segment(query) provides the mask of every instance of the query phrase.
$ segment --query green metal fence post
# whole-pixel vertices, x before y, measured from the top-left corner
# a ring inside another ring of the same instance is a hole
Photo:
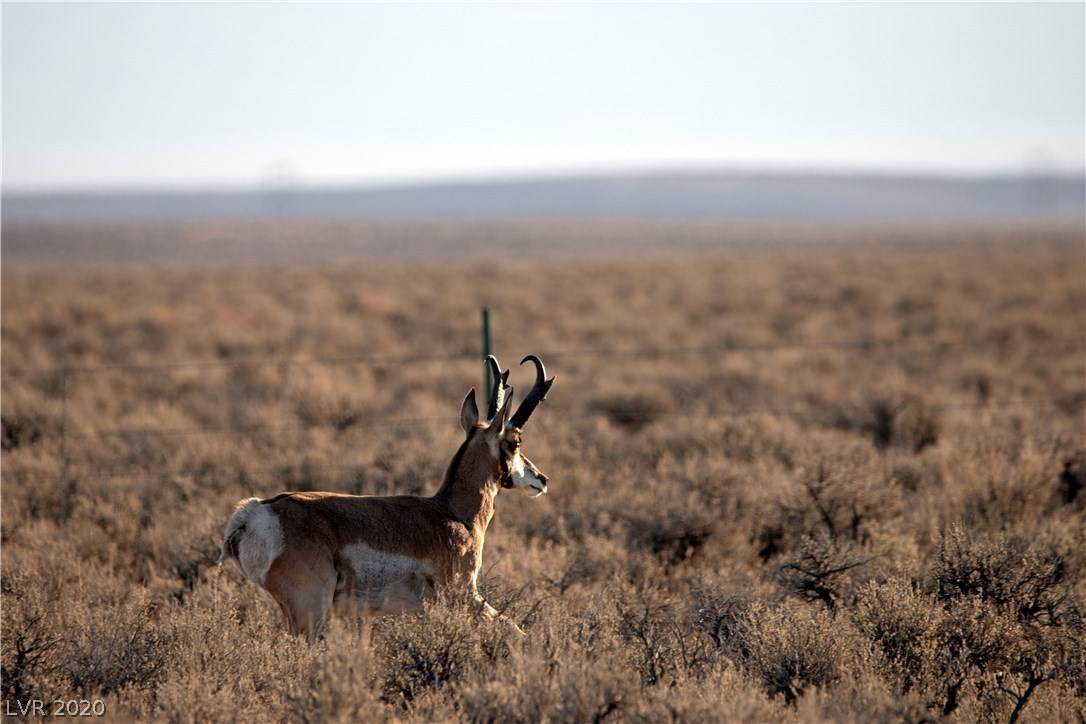
[[[488,307],[483,306],[481,310],[482,334],[482,357],[484,361],[492,353],[491,344],[490,316]],[[488,405],[490,401],[489,398],[493,383],[492,374],[489,365],[484,365],[484,382],[483,393],[484,399]]]

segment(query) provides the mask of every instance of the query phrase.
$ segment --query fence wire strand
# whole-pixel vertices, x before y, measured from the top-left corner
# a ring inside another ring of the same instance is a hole
[[[90,375],[109,372],[145,373],[183,369],[225,369],[261,366],[282,366],[286,367],[355,366],[384,367],[414,365],[441,362],[477,362],[480,356],[475,350],[462,350],[441,352],[422,352],[399,355],[370,354],[366,353],[321,357],[248,356],[231,359],[211,359],[153,363],[107,363],[99,365],[74,365],[48,368],[4,367],[3,375],[24,378],[53,378],[64,375]],[[867,351],[882,348],[899,348],[923,345],[945,349],[980,343],[975,341],[927,336],[871,337],[831,340],[795,340],[759,343],[739,342],[721,342],[698,345],[619,347],[572,347],[543,350],[539,355],[546,359],[597,358],[660,358],[718,354],[816,350],[854,350]],[[1053,340],[1070,344],[1066,351],[1086,351],[1086,340]]]
[[[114,438],[161,438],[195,436],[248,436],[298,433],[302,435],[314,430],[331,429],[344,435],[356,430],[392,430],[444,424],[457,424],[453,416],[407,417],[352,413],[336,421],[309,424],[300,422],[278,425],[206,425],[170,428],[148,427],[114,427],[88,432],[73,432],[68,408],[74,377],[112,372],[134,373],[191,369],[233,369],[272,364],[287,369],[311,366],[352,366],[389,367],[444,362],[479,362],[479,354],[466,350],[437,353],[423,353],[398,356],[367,354],[307,358],[276,356],[138,364],[75,365],[38,370],[27,368],[3,369],[4,381],[48,378],[59,379],[62,413],[60,436],[63,476],[74,475],[71,443],[78,440]],[[966,340],[927,337],[881,338],[875,336],[855,339],[829,340],[803,340],[758,344],[721,343],[689,346],[618,348],[608,347],[556,348],[540,355],[549,360],[586,358],[627,359],[659,359],[710,354],[767,353],[786,351],[851,350],[865,352],[889,348],[900,368],[901,349],[921,345],[942,349],[969,344]],[[691,415],[692,409],[627,408],[613,412],[590,405],[578,407],[550,406],[551,412],[583,417],[609,417],[617,423],[638,423]],[[83,471],[83,479],[156,479],[206,474],[207,466],[132,471],[132,464],[113,466],[96,466]],[[818,406],[815,401],[778,405],[730,405],[725,399],[708,406],[701,405],[695,411],[717,417],[814,412]],[[955,401],[930,403],[934,409],[1003,409],[1062,404],[1058,398],[1022,396],[1000,400]],[[359,469],[357,465],[302,465],[307,472],[341,472]],[[278,474],[290,466],[280,465],[234,471],[240,475],[265,473]],[[1074,340],[1065,351],[1086,353],[1082,340]],[[40,478],[56,478],[54,472]],[[25,480],[27,470],[17,476]]]
[[[164,467],[147,470],[132,470],[133,464],[123,464],[116,466],[91,466],[78,477],[83,480],[127,480],[148,481],[208,474],[208,463],[180,468]],[[133,434],[207,434],[211,435],[273,433],[331,429],[332,425],[308,425],[293,424],[240,428],[169,430],[146,429]],[[693,411],[722,419],[763,415],[780,415],[815,411],[814,403],[795,403],[786,405],[738,406],[717,410],[699,408]],[[1020,397],[1001,400],[945,402],[932,405],[937,409],[983,409],[992,411],[1033,407],[1060,403],[1057,399],[1045,397]],[[296,467],[306,473],[357,471],[364,464],[314,464],[303,463],[299,466],[284,464],[227,470],[226,477],[231,474],[255,477],[293,472]],[[447,425],[451,431],[459,424],[452,416],[409,418],[371,418],[358,429],[399,430],[424,426]],[[653,422],[692,415],[691,409],[660,410],[659,409],[623,409],[616,416],[620,425],[644,421]],[[583,413],[584,417],[612,417],[607,411],[588,408],[572,408],[559,406],[550,408],[549,412],[569,415]],[[26,476],[25,471],[17,476],[22,480],[50,480],[59,477],[56,473],[43,471]],[[113,430],[84,435],[88,438],[98,435],[130,433]],[[60,477],[68,476],[70,465],[66,465]],[[555,423],[551,421],[543,424],[544,429]]]

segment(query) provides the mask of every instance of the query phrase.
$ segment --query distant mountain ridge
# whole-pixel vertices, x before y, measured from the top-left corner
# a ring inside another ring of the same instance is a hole
[[[818,221],[1028,222],[1033,221],[1077,221],[1086,217],[1086,179],[1081,175],[966,176],[757,172],[671,172],[475,181],[457,181],[388,187],[286,188],[223,191],[175,191],[3,193],[2,212],[5,221],[162,221],[236,219],[391,219],[566,218],[739,219]]]

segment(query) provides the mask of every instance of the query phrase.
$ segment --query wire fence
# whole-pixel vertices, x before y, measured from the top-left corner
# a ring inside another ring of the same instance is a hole
[[[408,417],[351,413],[336,421],[266,425],[204,425],[184,427],[109,427],[89,432],[70,431],[69,406],[73,380],[80,376],[110,373],[148,373],[187,369],[229,369],[266,365],[288,368],[326,366],[398,367],[440,362],[481,362],[479,353],[468,349],[445,352],[408,354],[398,356],[367,354],[320,357],[253,356],[233,359],[191,360],[143,364],[74,365],[45,369],[3,368],[5,380],[58,379],[62,406],[60,441],[63,476],[72,472],[71,443],[83,440],[111,438],[162,438],[196,436],[242,436],[299,434],[318,429],[332,429],[340,433],[376,429],[399,430],[414,427],[457,424],[454,416]],[[804,340],[764,343],[723,343],[683,346],[604,347],[569,347],[544,351],[541,355],[547,362],[581,358],[603,358],[609,360],[646,360],[709,355],[751,354],[790,351],[808,352],[833,350],[866,353],[881,349],[897,356],[905,349],[920,347],[944,350],[976,344],[966,340],[912,336],[891,338],[877,337],[831,340]],[[132,463],[115,466],[94,466],[81,470],[81,476],[102,479],[158,479],[206,474],[206,465],[187,468],[164,467],[134,471]],[[1042,396],[1021,396],[1012,398],[941,401],[932,405],[935,409],[1006,409],[1062,404],[1060,399]],[[705,412],[723,416],[795,414],[814,411],[814,402],[781,405],[731,404],[723,400]],[[628,424],[691,414],[689,409],[642,408],[627,406],[613,416]],[[1074,339],[1062,347],[1049,344],[1048,353],[1081,353],[1086,362],[1086,342]],[[358,470],[358,465],[306,466],[306,470],[315,473],[339,473]],[[550,406],[551,413],[608,415],[607,410]],[[280,473],[282,465],[246,469],[244,474]]]
[[[93,465],[81,469],[79,477],[84,480],[107,480],[152,481],[165,479],[209,475],[208,463],[180,467],[166,466],[136,469],[134,464],[124,463],[119,465]],[[240,467],[216,472],[220,477],[243,476],[257,478],[263,475],[283,475],[297,469],[307,474],[329,474],[358,473],[363,463],[333,464],[315,464],[307,461],[295,466],[288,464]],[[134,435],[175,435],[179,434],[240,435],[299,432],[333,427],[333,425],[283,425],[230,428],[194,428],[183,430],[142,429]],[[1058,400],[1045,397],[1022,397],[995,401],[979,402],[962,401],[939,403],[937,409],[984,409],[996,411],[1057,404]],[[454,430],[458,422],[453,416],[372,419],[358,429],[377,427],[393,430],[433,425],[444,425]],[[811,404],[735,406],[721,412],[720,417],[736,417],[790,414],[813,411]],[[668,410],[626,409],[619,414],[623,425],[642,420],[663,420],[691,415],[689,410]],[[43,471],[30,471],[19,474],[23,481],[53,480],[58,476],[54,473]],[[127,434],[114,429],[85,435],[88,438],[102,435]],[[69,475],[73,464],[66,457],[61,477]],[[550,407],[551,413],[569,413],[571,408]],[[603,410],[592,413],[607,416]]]
[[[292,423],[279,425],[197,426],[174,428],[144,427],[112,427],[85,433],[68,433],[67,439],[74,440],[116,437],[154,437],[159,438],[204,435],[236,436],[298,433],[324,429],[343,433],[353,430],[380,428],[397,429],[443,424],[455,425],[459,424],[455,416],[406,417],[400,418],[377,414],[368,416],[352,416],[333,422]],[[934,409],[1000,409],[1061,403],[1059,399],[1047,396],[1019,397],[994,400],[957,400],[932,403]],[[798,403],[787,405],[762,405],[730,404],[723,401],[716,413],[734,416],[765,414],[787,414],[808,411],[814,407],[813,403]],[[690,409],[662,410],[656,407],[648,408],[627,407],[614,414],[624,420],[664,418],[689,415]],[[573,413],[584,412],[586,408],[548,405],[547,409],[553,413]],[[587,410],[593,414],[606,415],[606,411],[589,406]]]
[[[33,378],[41,379],[115,372],[148,373],[181,369],[224,369],[260,366],[301,367],[314,366],[345,366],[396,367],[441,362],[476,362],[481,358],[474,348],[446,352],[422,352],[395,356],[363,353],[323,357],[288,357],[280,355],[253,355],[231,358],[148,363],[108,363],[97,365],[73,365],[44,368],[26,367],[4,367],[3,372],[6,377]],[[581,358],[644,359],[695,356],[706,354],[728,354],[791,351],[842,350],[863,351],[912,348],[919,346],[935,347],[944,350],[976,344],[976,340],[918,335],[900,337],[870,337],[846,339],[781,341],[760,343],[740,342],[724,342],[685,346],[680,345],[623,347],[569,347],[544,350],[538,354],[547,360]],[[1066,341],[1066,351],[1080,351],[1086,354],[1086,340]]]

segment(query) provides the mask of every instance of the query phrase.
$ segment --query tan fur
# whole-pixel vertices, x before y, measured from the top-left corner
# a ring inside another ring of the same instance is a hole
[[[276,520],[282,535],[281,553],[268,563],[263,582],[251,577],[271,594],[283,611],[291,631],[312,638],[322,632],[334,603],[352,605],[370,613],[416,608],[439,589],[460,590],[490,615],[496,613],[479,595],[476,585],[482,559],[484,538],[493,513],[500,468],[487,426],[476,425],[454,458],[439,491],[433,497],[405,496],[384,497],[347,495],[328,492],[304,492],[284,494],[258,503]],[[247,539],[250,532],[242,530],[236,549],[264,550],[268,545]],[[244,501],[247,518],[254,519],[253,501]],[[235,520],[226,529],[237,537]],[[231,557],[231,550],[224,543],[224,557]]]

